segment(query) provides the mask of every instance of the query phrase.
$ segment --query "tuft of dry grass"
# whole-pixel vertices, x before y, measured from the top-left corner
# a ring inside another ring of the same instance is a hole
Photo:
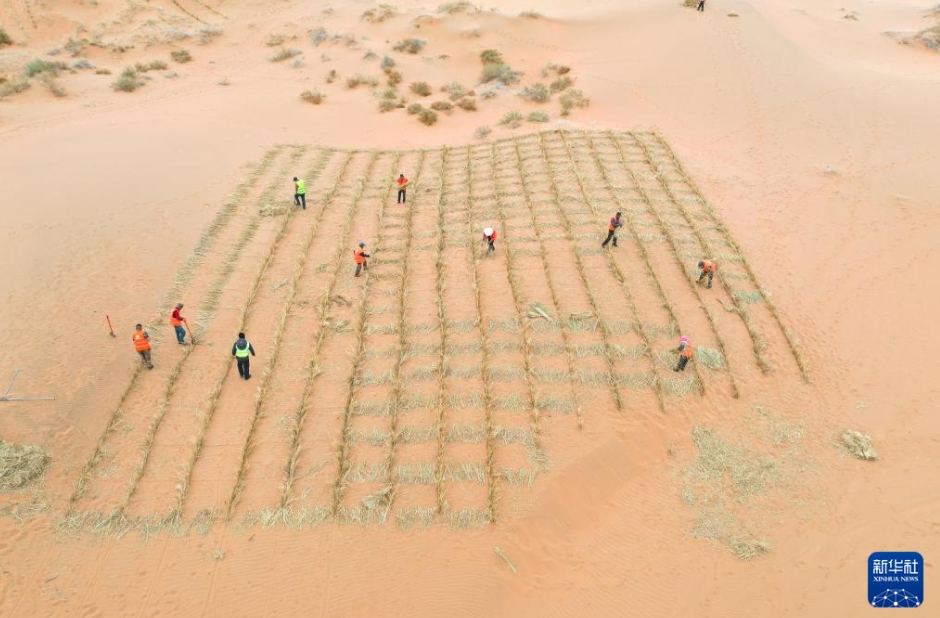
[[[310,91],[309,89],[303,91],[300,95],[301,99],[309,103],[316,105],[320,105],[323,101],[325,99],[325,95],[315,89]]]
[[[49,61],[37,58],[27,63],[23,69],[24,73],[27,77],[33,77],[42,74],[49,74],[53,76],[57,76],[59,71],[68,69],[66,63],[54,61]]]
[[[566,90],[571,87],[574,83],[573,79],[567,76],[561,76],[550,83],[549,88],[550,93],[555,93],[562,92]]]
[[[281,62],[288,59],[295,57],[302,54],[302,51],[298,48],[282,48],[271,57],[270,60],[272,62]]]
[[[714,370],[726,370],[727,366],[724,359],[724,355],[720,351],[709,348],[698,346],[695,351],[696,360],[707,368]]]
[[[537,83],[524,87],[520,95],[523,98],[529,101],[540,103],[544,103],[550,100],[551,94],[545,84],[538,82]]]
[[[143,79],[141,79],[137,71],[131,67],[127,67],[121,74],[116,81],[112,84],[112,88],[117,91],[124,92],[132,92],[143,86],[145,83]]]
[[[187,63],[193,60],[192,56],[190,52],[184,49],[176,50],[171,52],[171,59],[178,63]]]
[[[427,43],[424,39],[408,38],[398,42],[393,46],[393,50],[405,53],[413,54],[417,54],[421,52]]]
[[[572,90],[567,90],[559,99],[561,107],[561,115],[566,116],[570,115],[571,110],[578,108],[584,108],[588,106],[590,101],[583,93],[581,90],[574,89]]]
[[[449,112],[453,110],[453,105],[448,101],[436,101],[430,104],[430,109],[441,112]]]
[[[167,63],[161,60],[155,60],[148,63],[136,63],[134,67],[138,73],[144,73],[152,71],[159,71],[166,70],[168,67]]]
[[[11,95],[23,92],[30,87],[29,81],[25,78],[22,78],[0,84],[0,100]]]
[[[466,0],[460,0],[455,2],[449,2],[438,6],[437,11],[439,13],[449,14],[464,13],[477,13],[481,11],[481,9]]]
[[[271,33],[265,41],[265,45],[269,47],[277,47],[282,45],[292,37],[283,34],[279,34]]]
[[[520,13],[520,17],[532,19],[538,19],[542,17],[542,15],[536,11],[532,10],[525,10]]]
[[[409,87],[411,92],[420,96],[425,97],[430,96],[433,92],[431,86],[426,82],[421,81],[419,82],[412,82]]]
[[[357,74],[357,75],[347,78],[346,83],[346,87],[349,89],[354,89],[361,85],[366,85],[370,87],[376,87],[378,84],[378,80],[372,77]]]
[[[1,26],[0,29],[0,47],[14,44],[13,43],[13,40],[6,32]]]
[[[550,121],[550,117],[546,112],[540,111],[532,111],[526,115],[526,120],[533,123],[546,123]]]
[[[418,114],[419,121],[425,125],[430,126],[436,123],[438,118],[437,113],[431,110],[425,109]]]
[[[485,63],[479,79],[480,83],[498,82],[507,85],[513,85],[520,81],[521,72],[515,70],[503,63]]]
[[[854,457],[861,460],[873,461],[879,458],[878,453],[874,450],[871,437],[856,430],[846,429],[840,435],[841,444],[845,451],[846,451]]]
[[[395,16],[396,14],[396,10],[394,6],[387,4],[380,4],[376,7],[374,7],[364,12],[361,17],[362,20],[371,23],[381,23]]]
[[[476,100],[472,98],[466,97],[461,99],[457,102],[457,106],[466,111],[477,111],[477,107]]]
[[[41,448],[34,445],[19,445],[0,440],[0,491],[6,491],[22,489],[41,477],[49,460],[49,455]]]
[[[493,49],[486,49],[481,52],[480,57],[481,61],[484,65],[493,64],[504,64],[504,60],[501,52]]]
[[[500,120],[498,124],[512,128],[518,128],[521,124],[524,118],[523,113],[516,111],[507,112]]]
[[[49,74],[41,74],[39,79],[50,91],[57,98],[65,97],[67,93],[63,86],[57,82],[53,76]]]

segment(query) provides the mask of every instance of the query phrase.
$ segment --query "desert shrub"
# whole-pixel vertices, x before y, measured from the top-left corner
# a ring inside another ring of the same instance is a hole
[[[497,93],[495,90],[486,90],[481,93],[480,97],[484,100],[488,100],[493,98],[496,97]]]
[[[389,112],[399,108],[404,107],[404,103],[400,100],[392,99],[381,99],[378,106],[380,112]]]
[[[100,69],[97,69],[95,73],[97,74],[95,75],[110,75],[111,73],[112,72],[108,69],[104,68]]]
[[[438,6],[437,12],[446,14],[465,13],[480,12],[480,9],[466,0],[461,0],[456,2],[449,2]]]
[[[183,49],[178,50],[171,51],[171,59],[178,63],[187,63],[192,61],[192,56],[189,51]]]
[[[499,123],[502,125],[507,126],[511,128],[515,128],[520,126],[523,116],[521,112],[515,111],[511,111],[506,113],[501,119]]]
[[[492,129],[487,126],[478,127],[474,133],[475,138],[480,139],[484,139],[488,137],[492,133]]]
[[[70,37],[66,43],[63,47],[67,51],[74,57],[80,55],[83,50],[84,50],[88,43],[88,39],[75,40]]]
[[[374,78],[362,75],[356,75],[347,79],[346,84],[347,88],[354,89],[361,85],[365,85],[373,87],[378,85],[378,81]]]
[[[418,115],[419,121],[428,126],[435,124],[437,122],[438,116],[434,111],[427,109],[421,111]]]
[[[502,55],[499,51],[492,49],[487,49],[482,51],[480,55],[481,61],[484,65],[489,64],[504,64],[504,61]]]
[[[453,109],[453,105],[448,101],[436,101],[431,104],[430,107],[433,110],[443,112],[449,112]]]
[[[499,82],[508,85],[518,83],[521,72],[513,70],[506,64],[498,63],[500,64],[485,64],[480,79],[481,83]]]
[[[405,109],[409,115],[416,115],[421,113],[424,109],[422,105],[418,103],[412,103]]]
[[[300,95],[300,98],[305,101],[313,104],[318,105],[322,103],[325,97],[322,93],[315,89],[311,90],[308,89],[303,91]]]
[[[363,60],[370,60],[378,57],[378,55],[374,52],[372,50],[368,50],[363,56]]]
[[[273,62],[280,62],[296,56],[302,53],[300,49],[296,48],[282,48],[269,59]]]
[[[402,82],[403,78],[401,72],[393,70],[387,72],[387,84],[392,87],[396,86]]]
[[[471,98],[463,98],[457,102],[457,106],[466,111],[477,111],[476,99]]]
[[[573,85],[573,81],[571,77],[563,76],[565,77],[560,77],[552,82],[549,86],[549,91],[552,93],[556,93],[561,92],[566,90]]]
[[[430,86],[425,82],[414,82],[410,84],[409,90],[414,93],[420,96],[424,97],[432,95],[432,90]]]
[[[266,39],[265,44],[269,47],[277,47],[281,45],[291,38],[282,34],[272,34]]]
[[[221,36],[224,30],[221,26],[213,25],[207,25],[199,31],[199,38],[198,40],[200,44],[208,44],[213,38]]]
[[[65,97],[67,93],[62,85],[58,83],[52,75],[48,73],[43,73],[39,78],[42,82],[50,91],[54,96],[60,98]]]
[[[178,78],[178,73],[174,71],[168,71],[164,73],[163,74],[164,77],[170,79]]]
[[[526,115],[526,119],[530,122],[537,123],[547,123],[550,119],[549,115],[543,111],[533,111]]]
[[[28,89],[31,86],[26,78],[23,78],[11,81],[0,84],[0,100],[11,95],[20,93]]]
[[[121,74],[116,81],[112,84],[112,88],[117,91],[124,92],[132,92],[144,85],[144,83],[136,69],[132,67],[127,67]]]
[[[361,19],[370,23],[381,23],[395,16],[396,12],[395,7],[387,4],[381,4],[362,13]]]
[[[387,55],[384,55],[380,63],[380,68],[386,72],[395,66],[395,62],[394,59]]]
[[[312,42],[314,46],[318,46],[329,38],[326,29],[322,27],[319,27],[314,30],[310,32],[310,37]]]
[[[7,34],[3,28],[0,28],[0,46],[10,45],[14,44],[12,38]]]
[[[24,68],[24,72],[27,77],[32,77],[40,74],[47,73],[56,76],[60,70],[65,70],[68,66],[61,62],[48,61],[41,59],[35,59],[27,63]]]
[[[135,64],[135,68],[138,73],[145,73],[151,71],[167,70],[168,66],[167,63],[159,60],[155,60],[148,63],[139,63]]]
[[[386,100],[391,100],[396,99],[398,95],[397,90],[393,87],[388,87],[381,92],[380,97]]]
[[[442,86],[442,91],[447,93],[452,101],[456,101],[468,95],[468,91],[464,86],[457,82],[451,82]]]
[[[539,82],[530,86],[526,86],[520,94],[524,99],[535,102],[542,103],[547,102],[550,98],[550,94],[548,88],[543,83]]]
[[[94,69],[95,65],[88,60],[83,58],[75,61],[72,64],[72,68],[77,70],[88,69]]]
[[[584,108],[588,106],[590,102],[588,98],[578,89],[566,91],[559,99],[561,106],[561,116],[568,116],[573,108]]]
[[[543,16],[539,13],[532,10],[527,10],[520,13],[520,17],[533,19],[537,19]]]
[[[333,83],[337,77],[338,75],[336,70],[330,70],[326,78],[326,83]]]
[[[425,40],[413,38],[409,38],[398,42],[393,48],[396,51],[412,54],[419,54],[426,44]]]

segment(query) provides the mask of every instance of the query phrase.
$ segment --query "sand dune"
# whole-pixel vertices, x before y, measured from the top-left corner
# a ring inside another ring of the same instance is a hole
[[[708,1],[704,13],[674,2],[499,3],[495,6],[197,0],[67,2],[16,0],[0,4],[0,137],[0,351],[0,384],[21,369],[11,396],[55,395],[55,402],[0,402],[0,439],[39,446],[50,456],[43,481],[0,494],[0,614],[7,616],[259,616],[331,615],[488,616],[854,616],[863,611],[867,554],[892,549],[936,554],[938,484],[930,475],[937,440],[934,281],[937,265],[937,53],[929,45],[937,17],[928,2]],[[238,379],[228,350],[241,328],[257,347],[251,382]],[[138,321],[153,335],[155,370],[139,369],[129,335]],[[176,346],[167,310],[181,299],[199,344]],[[847,427],[873,437],[877,461],[855,460],[839,438]],[[672,372],[677,335],[689,334],[700,351],[684,374]],[[716,258],[720,276],[711,290],[695,284],[698,256]],[[352,278],[352,249],[362,239],[374,255],[367,278]],[[618,249],[599,249],[615,210],[626,214]],[[393,180],[402,171],[413,181],[407,208],[395,204]],[[308,181],[308,210],[293,209],[293,176]],[[496,257],[487,257],[479,233],[484,224],[498,229]]]

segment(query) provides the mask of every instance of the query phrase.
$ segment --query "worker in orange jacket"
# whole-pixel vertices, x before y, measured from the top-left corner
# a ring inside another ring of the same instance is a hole
[[[714,262],[708,259],[698,262],[698,266],[701,270],[701,273],[697,283],[701,283],[707,276],[708,282],[706,287],[710,289],[712,286],[712,281],[716,271],[716,266]]]
[[[141,358],[144,365],[149,369],[153,369],[153,365],[151,361],[151,347],[149,341],[149,334],[145,331],[140,323],[137,323],[135,328],[135,332],[132,336],[132,340],[134,343],[135,349]]]
[[[183,307],[183,303],[177,303],[171,314],[171,325],[174,327],[179,345],[185,345],[186,330],[182,325],[187,322],[186,318],[182,316],[180,312]]]
[[[674,370],[675,372],[683,371],[693,355],[693,350],[692,345],[688,337],[682,336],[678,347],[676,351],[679,353],[679,358],[678,363]]]
[[[355,277],[359,277],[362,270],[368,271],[368,265],[367,258],[371,258],[370,254],[365,253],[365,242],[360,242],[357,249],[354,250],[354,258],[357,265],[355,273]]]
[[[402,204],[406,202],[406,194],[409,183],[409,180],[403,175],[405,174],[400,174],[396,181],[398,186],[397,197],[397,203]]]
[[[621,212],[617,212],[614,217],[611,218],[608,230],[608,236],[602,244],[602,247],[606,247],[611,240],[614,247],[618,247],[616,232],[623,224]]]

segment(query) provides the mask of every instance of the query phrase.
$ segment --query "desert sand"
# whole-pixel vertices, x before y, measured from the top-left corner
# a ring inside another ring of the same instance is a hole
[[[873,551],[920,551],[929,583],[940,546],[936,321],[938,249],[940,55],[915,36],[939,19],[926,1],[708,0],[704,13],[671,1],[496,2],[447,12],[433,4],[396,3],[386,20],[379,4],[358,1],[234,0],[11,0],[0,4],[0,26],[12,42],[0,47],[0,88],[20,80],[34,58],[67,65],[29,78],[29,88],[0,99],[0,385],[21,370],[10,396],[55,396],[55,401],[0,402],[0,439],[42,447],[50,456],[41,480],[0,496],[0,616],[859,616],[868,614],[866,560]],[[441,110],[431,127],[396,105],[450,100],[439,88],[452,81],[472,90],[477,111]],[[521,88],[568,75],[590,103],[560,115],[561,91],[542,104],[520,98]],[[700,355],[679,378],[671,369],[679,333],[722,356],[713,368]],[[481,51],[496,49],[521,80],[504,86],[480,83]],[[242,326],[257,349],[251,382],[239,381],[228,352]],[[135,322],[145,323],[153,339],[154,371],[141,370],[130,339]],[[841,446],[845,428],[871,435],[879,459],[860,462]],[[198,344],[176,346],[167,313],[183,301]],[[694,284],[696,256],[711,251],[720,268],[712,290]],[[618,249],[597,250],[618,207],[628,214]],[[389,75],[379,64],[387,55],[403,77],[385,114],[378,109]],[[361,238],[374,253],[370,274],[354,280],[351,250]],[[137,75],[133,93],[112,88],[126,66],[166,63]],[[403,171],[413,182],[407,208],[395,204],[393,178]],[[478,236],[484,222],[498,228],[497,254],[488,259]],[[308,181],[308,210],[293,209],[293,175]],[[410,37],[426,42],[416,55],[392,48]],[[514,110],[524,115],[518,128],[499,123]],[[418,80],[432,86],[428,98],[411,91]],[[305,90],[326,95],[316,106],[300,96]],[[357,74],[378,83],[348,87]]]

